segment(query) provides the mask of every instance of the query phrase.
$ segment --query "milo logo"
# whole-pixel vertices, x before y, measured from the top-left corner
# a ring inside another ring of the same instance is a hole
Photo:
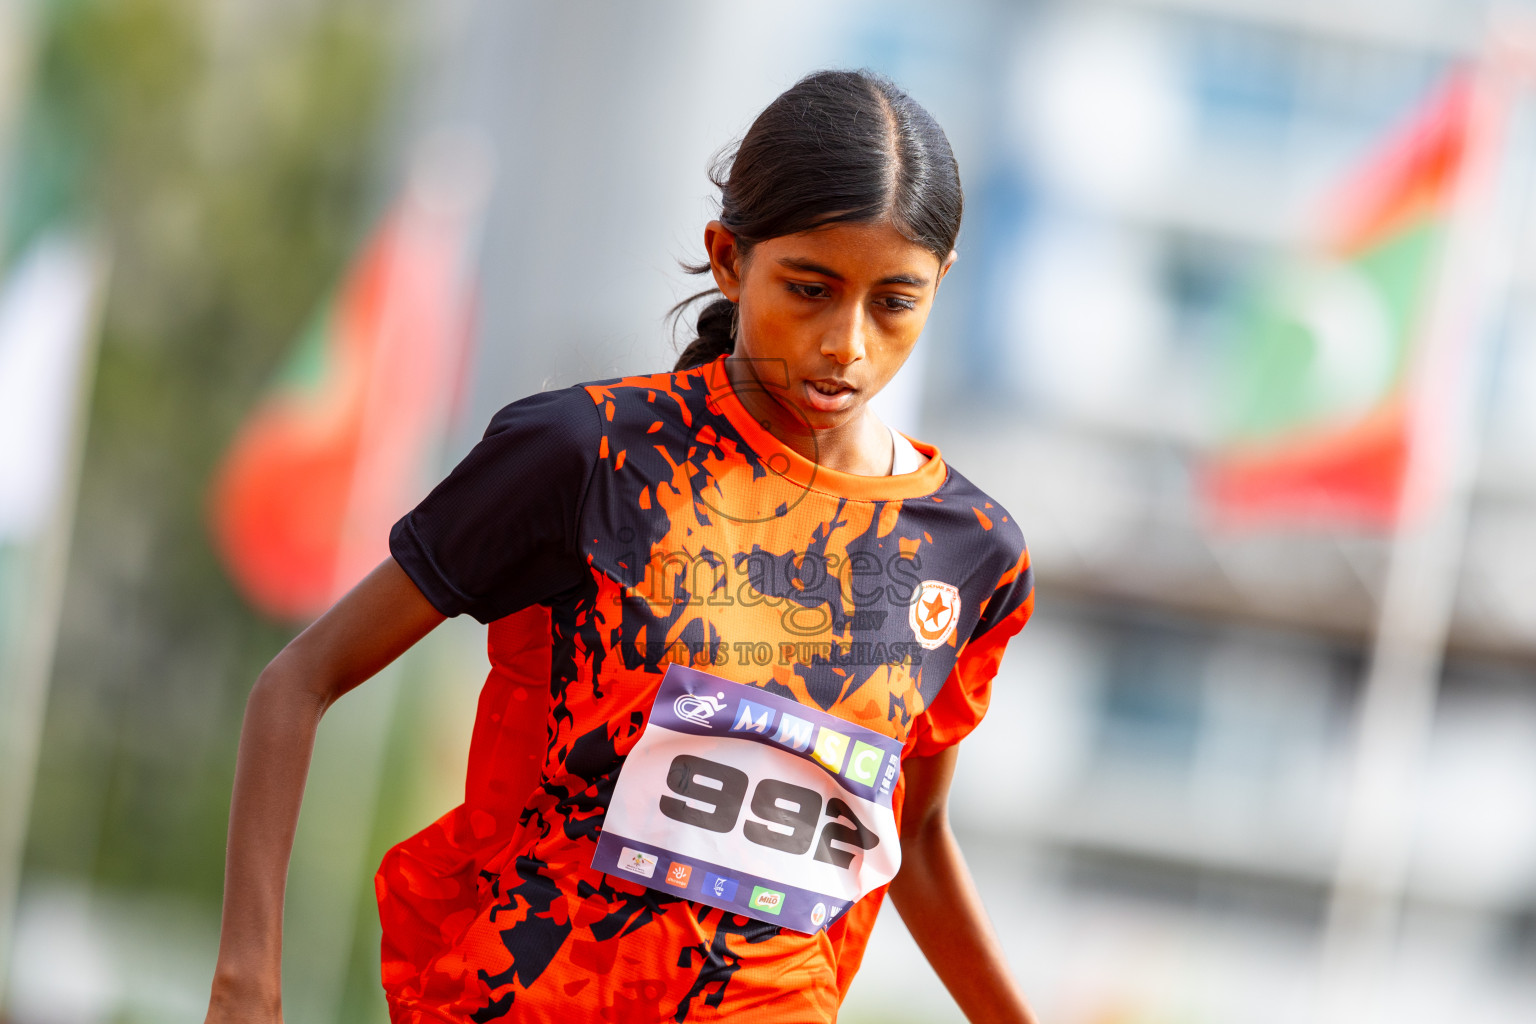
[[[755,886],[748,903],[752,908],[776,915],[780,913],[783,903],[784,893],[759,886]]]

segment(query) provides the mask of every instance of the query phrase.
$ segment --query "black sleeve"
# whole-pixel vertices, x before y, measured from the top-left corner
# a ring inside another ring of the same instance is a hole
[[[1016,634],[1033,611],[1034,583],[1030,553],[1017,529],[1015,529],[1005,550],[1017,553],[1012,555],[1009,568],[1004,571],[993,593],[985,603],[982,614],[971,635],[973,641],[983,637],[1001,624],[1006,631],[1005,639]]]
[[[506,406],[494,416],[483,439],[422,502],[395,524],[390,534],[390,552],[437,610],[450,617],[465,612],[486,623],[547,599],[579,583],[587,571],[576,537],[582,505],[603,438],[600,414],[585,389],[574,387],[536,394]]]

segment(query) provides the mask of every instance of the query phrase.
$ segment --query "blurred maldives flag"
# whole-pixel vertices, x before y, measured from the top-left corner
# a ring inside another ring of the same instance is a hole
[[[479,138],[445,134],[421,146],[407,188],[362,250],[337,292],[326,301],[300,338],[271,390],[242,425],[217,474],[211,494],[211,525],[219,552],[237,586],[254,606],[273,617],[300,620],[315,617],[388,555],[389,527],[418,497],[423,474],[441,442],[463,373],[470,320],[469,262],[490,182],[490,160]]]
[[[1336,197],[1325,242],[1277,274],[1250,307],[1225,412],[1232,441],[1203,467],[1205,504],[1219,526],[1310,525],[1388,529],[1397,522],[1409,454],[1413,367],[1437,287],[1452,204],[1467,158],[1474,86],[1468,74],[1450,78],[1365,164]]]

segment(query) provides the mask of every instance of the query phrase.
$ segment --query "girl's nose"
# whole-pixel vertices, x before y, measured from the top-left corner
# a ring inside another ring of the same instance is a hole
[[[845,366],[864,358],[866,349],[865,332],[867,328],[867,320],[859,303],[848,303],[848,309],[831,324],[823,336],[821,352]]]

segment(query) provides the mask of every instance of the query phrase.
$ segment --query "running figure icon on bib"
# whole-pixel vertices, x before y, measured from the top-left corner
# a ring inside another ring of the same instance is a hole
[[[646,727],[620,773],[591,866],[661,891],[684,892],[692,900],[809,934],[824,928],[857,899],[893,878],[900,865],[900,849],[891,799],[900,770],[900,742],[765,690],[674,664],[667,668]]]

